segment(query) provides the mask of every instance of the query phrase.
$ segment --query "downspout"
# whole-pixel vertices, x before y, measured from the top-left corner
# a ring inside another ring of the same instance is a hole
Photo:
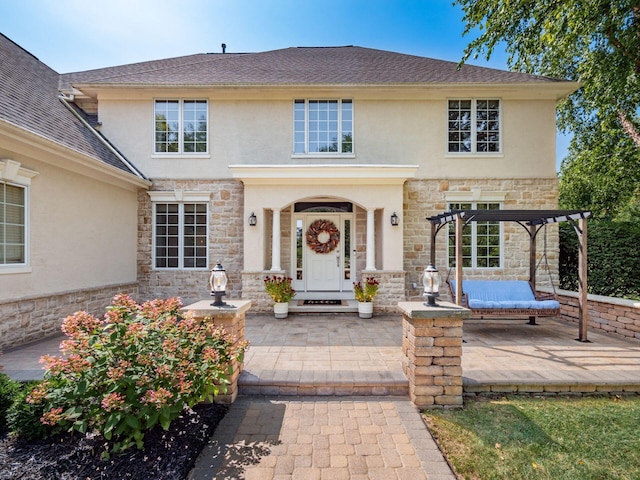
[[[73,115],[94,134],[99,141],[105,146],[139,178],[145,180],[149,180],[136,168],[121,154],[97,131],[67,102],[74,100],[74,95],[65,96],[64,94],[60,94],[58,98]]]

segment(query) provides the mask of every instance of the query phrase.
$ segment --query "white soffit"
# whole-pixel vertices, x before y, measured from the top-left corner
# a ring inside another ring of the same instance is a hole
[[[246,185],[269,185],[334,184],[373,185],[378,184],[402,185],[407,179],[414,178],[419,165],[397,165],[385,164],[367,165],[355,164],[339,165],[316,165],[229,165],[233,178],[240,180]]]

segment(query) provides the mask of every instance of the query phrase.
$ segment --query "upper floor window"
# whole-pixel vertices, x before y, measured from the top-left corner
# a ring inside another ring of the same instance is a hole
[[[154,123],[155,127],[154,148],[154,153],[174,153],[178,154],[207,153],[208,149],[208,102],[204,100],[156,100],[154,104]]]
[[[461,100],[448,100],[448,153],[499,153],[501,149],[501,111],[499,99],[465,99]]]
[[[0,181],[0,266],[5,265],[17,265],[26,263],[26,188],[8,183]]]
[[[482,222],[471,222],[463,226],[462,239],[462,263],[465,268],[501,268],[502,233],[500,221],[484,221]],[[501,207],[500,203],[479,202],[475,203],[449,203],[449,210],[499,210]],[[450,267],[455,267],[455,224],[450,222],[448,236],[448,258]]]
[[[354,152],[353,139],[353,105],[352,100],[305,100],[299,99],[294,101],[294,141],[293,150],[294,154],[316,154],[321,153],[350,154]]]

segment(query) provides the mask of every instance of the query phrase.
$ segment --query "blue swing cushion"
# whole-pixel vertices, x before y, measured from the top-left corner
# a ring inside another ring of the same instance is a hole
[[[468,308],[475,310],[489,309],[494,310],[506,309],[513,310],[536,310],[543,311],[559,309],[560,305],[557,300],[537,300],[528,281],[510,280],[463,280],[462,284],[463,288],[463,292],[467,297]],[[455,281],[450,282],[453,295],[455,295]]]

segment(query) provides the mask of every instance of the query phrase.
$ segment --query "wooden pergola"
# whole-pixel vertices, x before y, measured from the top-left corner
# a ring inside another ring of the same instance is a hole
[[[547,224],[567,221],[572,224],[579,240],[579,263],[578,267],[579,283],[578,297],[579,305],[579,334],[578,341],[587,342],[587,326],[588,322],[587,293],[587,220],[591,215],[590,211],[570,210],[454,210],[427,218],[431,223],[431,240],[430,261],[435,266],[436,246],[436,237],[440,230],[449,223],[455,222],[455,261],[456,277],[455,302],[460,306],[462,302],[462,278],[463,274],[462,259],[462,234],[464,225],[473,222],[515,222],[521,225],[529,235],[530,240],[529,281],[535,292],[536,280],[536,237],[540,230]]]

